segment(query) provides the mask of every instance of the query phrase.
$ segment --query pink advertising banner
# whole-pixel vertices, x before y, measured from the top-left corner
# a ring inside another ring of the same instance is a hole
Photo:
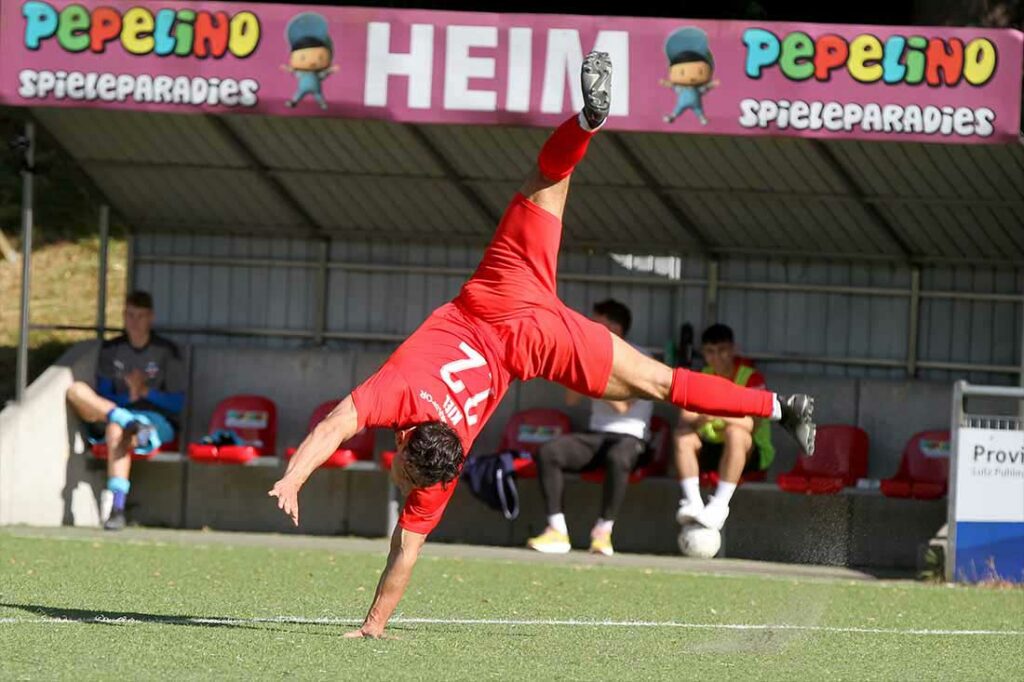
[[[621,130],[742,135],[789,135],[833,138],[964,143],[997,143],[1017,140],[1020,128],[1023,34],[1012,30],[924,27],[894,27],[523,14],[504,14],[202,2],[0,0],[0,104],[18,106],[85,107],[163,111],[375,118],[406,122],[552,126],[581,105],[577,78],[583,55],[592,48],[610,53],[615,67],[610,127]]]

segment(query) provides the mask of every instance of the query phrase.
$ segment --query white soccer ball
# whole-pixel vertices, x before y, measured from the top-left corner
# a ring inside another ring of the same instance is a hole
[[[721,535],[719,531],[696,523],[684,525],[678,536],[678,544],[681,552],[687,556],[697,558],[713,558],[718,552],[721,546]]]

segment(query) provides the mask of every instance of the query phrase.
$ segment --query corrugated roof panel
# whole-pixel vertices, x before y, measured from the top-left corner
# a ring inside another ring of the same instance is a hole
[[[94,181],[127,218],[130,224],[187,230],[196,229],[207,230],[219,228],[226,231],[249,230],[261,228],[304,229],[301,218],[285,204],[278,200],[262,178],[250,171],[214,169],[193,170],[185,173],[171,169],[147,168],[116,168],[100,166],[87,168]]]
[[[985,145],[958,146],[948,145],[913,145],[921,149],[920,154],[930,160],[929,167],[914,166],[917,171],[927,173],[931,169],[945,181],[942,191],[930,196],[955,196],[969,202],[979,198],[984,200],[1024,202],[1024,153],[1020,145],[989,146]],[[915,161],[915,154],[908,150],[908,159]]]
[[[879,204],[877,208],[879,212],[896,233],[902,238],[912,255],[939,255],[926,230],[915,215],[910,209],[911,204],[894,203],[890,204]]]
[[[947,207],[939,207],[935,210],[928,206],[920,203],[880,205],[880,210],[894,227],[913,247],[913,255],[917,256],[950,257],[979,257],[980,251],[977,244],[964,229],[949,217],[951,210]]]
[[[744,205],[722,202],[717,196],[676,191],[671,194],[672,199],[696,218],[706,243],[713,247],[721,248],[727,246],[740,245],[750,248],[769,248],[773,242],[768,237],[767,231],[758,227]]]
[[[686,227],[673,216],[671,208],[664,205],[653,192],[643,189],[621,189],[612,194],[604,189],[579,185],[571,192],[565,216],[566,231],[570,243],[593,243],[603,241],[620,245],[630,245],[642,253],[659,247],[675,251],[696,249],[698,245],[696,240],[686,232]]]
[[[773,172],[782,173],[796,180],[796,191],[841,194],[849,194],[849,189],[833,167],[823,156],[820,147],[822,141],[809,139],[760,137],[756,139],[759,145],[765,148],[773,165]],[[778,160],[786,160],[786,165],[782,164]]]
[[[493,215],[501,216],[520,186],[519,180],[510,182],[484,181],[467,181],[467,185],[472,188],[488,207]]]
[[[396,234],[419,236],[426,239],[435,234],[445,234],[463,237],[489,234],[494,228],[489,219],[467,200],[453,183],[444,180],[391,178],[386,181],[372,178],[291,173],[282,172],[277,175],[290,192],[313,213],[317,220],[331,231],[373,232],[380,239],[387,239]]]
[[[567,243],[691,252],[698,240],[717,248],[761,249],[767,253],[818,252],[900,256],[900,250],[868,205],[872,203],[916,257],[1024,259],[1024,146],[890,144],[873,142],[624,133],[599,134],[575,177],[566,220]],[[549,130],[479,126],[413,126],[373,121],[252,116],[212,117],[80,109],[38,110],[33,114],[85,168],[119,211],[137,225],[210,230],[293,230],[295,235],[311,229],[271,181],[253,169],[230,137],[237,136],[315,218],[337,231],[365,230],[367,239],[387,239],[389,235],[441,234],[475,243],[489,238],[510,197],[531,168]],[[448,165],[489,207],[484,210],[445,174]],[[670,193],[671,206],[642,183],[646,175]],[[841,173],[822,152],[823,145],[837,157]],[[688,230],[698,238],[679,248]]]
[[[946,234],[953,236],[959,250],[967,254],[967,248],[971,249],[975,255],[994,259],[1019,258],[1024,257],[1021,245],[1024,240],[1024,230],[1019,223],[1015,231],[1021,233],[1017,239],[1012,238],[1008,230],[1003,227],[1003,221],[1013,219],[1012,212],[1005,208],[988,208],[980,206],[960,206],[948,207],[922,206],[922,212],[926,213],[934,224],[941,225]]]
[[[710,243],[719,248],[756,249],[838,253],[899,256],[898,248],[879,226],[875,225],[862,206],[852,200],[800,198],[784,195],[761,194],[730,198],[718,192],[682,191],[671,192],[672,199],[695,215]]]
[[[406,175],[441,177],[443,170],[415,137],[408,126],[382,121],[321,118],[292,118],[260,116],[228,117],[227,122],[265,166],[273,169],[319,171],[331,171],[353,174]]]
[[[623,136],[662,185],[669,187],[800,192],[843,192],[842,183],[815,152],[810,141],[784,138],[734,138],[718,136],[667,135],[644,133]]]
[[[976,176],[981,185],[981,196],[992,199],[1020,202],[1024,203],[1024,144],[1011,144],[995,146],[979,144],[970,148],[972,152],[966,156],[971,160],[970,173]],[[953,147],[953,159],[957,158],[958,153],[962,151],[962,147]]]
[[[484,126],[422,126],[423,130],[455,167],[458,175],[465,178],[493,180],[523,180],[535,167],[536,159],[551,130],[531,128],[508,128]],[[576,183],[641,186],[644,182],[608,134],[599,134],[593,140],[583,161],[574,174],[573,178]]]
[[[224,138],[222,134],[206,116],[89,109],[38,109],[34,114],[43,126],[57,138],[61,145],[80,161],[91,160],[117,161],[156,164],[182,164],[218,167],[243,167],[247,163]]]
[[[836,253],[848,247],[826,206],[820,201],[797,200],[790,198],[782,198],[777,204],[777,213],[781,215],[782,220],[790,222],[793,226],[796,241],[814,249],[825,252]],[[864,244],[859,244],[859,251],[863,251]]]
[[[911,192],[911,187],[899,173],[892,174],[890,161],[869,153],[865,146],[857,141],[844,140],[824,142],[853,179],[860,190],[866,195],[892,195],[907,194]]]
[[[520,181],[534,168],[537,155],[548,134],[546,130],[527,128],[504,128],[485,126],[423,126],[422,130],[452,164],[459,176],[470,179]]]
[[[1015,227],[1008,229],[1006,220],[1013,220],[1012,210],[1003,207],[969,206],[959,206],[950,211],[951,217],[957,221],[959,227],[980,243],[982,251],[989,257],[1020,258],[1024,253],[1021,248],[1024,238],[1024,225],[1017,223]],[[1020,233],[1018,239],[1013,239],[1012,232]]]
[[[976,161],[979,166],[985,169],[986,175],[993,183],[996,192],[1002,197],[1019,201],[1024,200],[1024,144],[994,146],[988,145],[972,147],[976,156]]]
[[[605,189],[581,184],[573,187],[570,193],[564,220],[565,226],[563,242],[566,246],[585,245],[589,248],[599,248],[602,242],[607,242],[607,248],[632,248],[641,252],[660,249],[676,252],[683,250],[690,252],[700,250],[697,242],[675,218],[670,208],[665,206],[653,193],[641,188],[623,188],[610,192]],[[471,186],[494,212],[502,213],[515,192],[517,185],[513,183],[473,182]]]
[[[971,147],[965,146],[937,145],[912,145],[905,150],[906,156],[911,165],[911,169],[901,168],[905,173],[916,172],[920,175],[925,176],[936,191],[928,196],[956,198],[969,201],[976,198],[989,199],[999,199],[1003,198],[986,177],[985,172],[978,165],[979,156]]]
[[[876,218],[870,214],[864,205],[855,201],[844,201],[840,202],[826,199],[821,202],[824,208],[832,214],[837,237],[842,246],[864,240],[864,253],[888,254],[898,257],[903,253],[900,246],[883,226],[879,225]]]
[[[1020,145],[967,145],[885,144],[857,141],[827,142],[866,194],[887,197],[906,197],[941,200],[947,204],[975,202],[979,199],[1003,202],[1024,202],[1024,148]]]

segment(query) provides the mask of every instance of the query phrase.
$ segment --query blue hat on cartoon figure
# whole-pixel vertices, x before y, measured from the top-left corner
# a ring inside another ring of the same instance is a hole
[[[670,35],[666,41],[665,46],[666,55],[671,65],[694,61],[704,61],[713,67],[714,61],[709,47],[707,34],[701,29],[694,27],[685,27],[677,30]]]
[[[288,23],[286,31],[288,41],[292,50],[296,50],[311,47],[319,47],[324,46],[333,52],[333,44],[328,32],[328,21],[321,15],[314,12],[304,12],[293,17]]]

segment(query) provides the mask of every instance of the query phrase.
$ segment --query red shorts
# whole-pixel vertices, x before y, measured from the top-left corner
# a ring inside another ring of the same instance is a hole
[[[557,296],[556,275],[562,225],[557,217],[517,194],[508,208],[479,266],[454,302],[463,312],[491,326],[503,349],[506,367],[513,376],[523,381],[540,377],[559,383],[591,397],[602,397],[607,386],[612,366],[612,338],[607,329],[566,306]]]

